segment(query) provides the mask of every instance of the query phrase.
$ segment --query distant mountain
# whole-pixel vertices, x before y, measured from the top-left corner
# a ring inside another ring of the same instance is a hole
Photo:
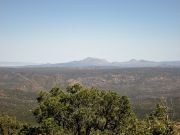
[[[84,59],[83,60],[67,62],[68,63],[62,63],[50,64],[50,63],[38,65],[38,64],[29,63],[11,62],[0,62],[0,67],[31,67],[33,68],[50,67],[75,68],[125,68],[142,67],[180,67],[180,61],[171,61],[157,62],[144,60],[140,60],[132,59],[128,61],[124,62],[108,62],[107,60],[103,59],[94,58],[90,57],[88,57]]]
[[[84,59],[79,61],[73,61],[65,63],[49,64],[35,65],[35,66],[33,65],[29,67],[98,67],[111,66],[111,63],[104,59],[92,58],[93,57],[88,57]]]
[[[109,66],[110,63],[106,60],[104,59],[100,59],[88,57],[88,58],[78,61],[74,61],[66,63],[54,64],[58,66],[62,66],[67,67],[65,66],[74,67],[84,67],[99,66]]]
[[[130,61],[124,62],[119,62],[111,63],[114,65],[120,67],[157,67],[161,65],[160,62],[156,62],[144,60],[140,60],[132,59]],[[180,61],[179,64],[180,66]]]
[[[158,62],[143,60],[138,60],[132,59],[132,60],[125,62],[117,62],[112,64],[115,65],[119,67],[126,67],[124,68],[129,67],[180,67],[180,61],[170,61]]]
[[[104,59],[101,59],[89,57],[84,59],[83,60],[67,62],[67,63],[48,64],[37,65],[27,66],[30,67],[59,67],[76,68],[88,68],[92,67],[103,68],[119,68],[142,67],[180,67],[180,61],[175,61],[161,62],[157,62],[144,60],[140,60],[132,59],[128,61],[124,62],[108,62],[108,61]]]

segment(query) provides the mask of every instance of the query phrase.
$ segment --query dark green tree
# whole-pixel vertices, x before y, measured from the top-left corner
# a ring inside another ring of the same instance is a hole
[[[174,124],[170,119],[168,115],[168,109],[166,101],[164,98],[161,98],[159,103],[156,106],[156,108],[154,112],[153,112],[145,119],[146,131],[153,135],[175,135],[177,134],[176,130],[174,126]]]
[[[7,115],[0,115],[0,135],[17,135],[19,132],[21,128],[22,124],[18,121],[17,121],[15,117],[11,117]]]
[[[41,92],[37,100],[39,105],[34,112],[35,117],[36,115],[37,122],[41,124],[46,133],[51,134],[63,134],[85,135],[102,133],[103,134],[116,134],[125,133],[131,129],[134,125],[136,118],[132,111],[131,106],[127,97],[125,96],[120,96],[114,92],[107,92],[99,90],[92,88],[83,87],[79,84],[75,84],[75,85],[67,87],[66,91],[61,90],[58,88],[54,88],[49,92]]]

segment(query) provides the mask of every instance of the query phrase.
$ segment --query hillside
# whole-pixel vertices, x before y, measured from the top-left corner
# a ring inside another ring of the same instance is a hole
[[[180,110],[179,106],[180,100],[180,68],[139,68],[117,69],[81,69],[49,68],[0,68],[0,97],[2,108],[6,108],[9,104],[9,106],[7,110],[12,111],[15,105],[17,107],[21,106],[20,108],[24,106],[26,101],[31,105],[27,106],[28,109],[23,109],[29,112],[30,108],[35,105],[34,99],[36,98],[35,94],[41,90],[49,90],[53,87],[56,86],[64,88],[70,83],[79,82],[86,86],[92,86],[105,89],[106,90],[113,90],[123,95],[128,95],[131,99],[134,106],[135,111],[141,116],[150,111],[154,106],[158,98],[162,96],[167,97],[169,105],[171,109],[171,116],[175,119],[180,119]],[[21,93],[26,95],[30,95],[30,99],[25,96],[20,96]],[[14,93],[18,92],[17,96],[14,97]],[[3,95],[9,95],[8,97]],[[29,94],[33,92],[34,94]],[[18,110],[17,111],[22,112]]]

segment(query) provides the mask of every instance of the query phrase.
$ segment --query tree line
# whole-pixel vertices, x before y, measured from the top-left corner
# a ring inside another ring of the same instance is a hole
[[[22,123],[18,121],[14,118],[6,115],[0,115],[0,135],[53,135],[174,135],[178,134],[175,127],[174,123],[168,116],[168,108],[164,99],[161,99],[152,113],[146,115],[143,119],[139,119],[133,111],[132,107],[129,100],[127,96],[121,96],[115,92],[109,91],[105,91],[94,88],[85,87],[79,84],[75,84],[70,86],[69,86],[64,90],[57,88],[52,88],[49,92],[41,91],[37,99],[38,104],[37,108],[33,112],[33,114],[37,120],[38,126],[35,126]]]

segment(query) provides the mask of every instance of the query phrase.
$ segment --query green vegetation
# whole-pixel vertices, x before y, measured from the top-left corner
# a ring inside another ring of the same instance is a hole
[[[91,131],[92,132],[100,132],[104,133],[109,132],[119,133],[124,132],[121,130],[128,130],[134,125],[127,126],[131,121],[135,121],[134,114],[131,109],[130,104],[127,97],[121,97],[117,94],[113,92],[108,92],[100,91],[94,88],[88,89],[77,84],[67,88],[67,92],[62,91],[57,88],[51,89],[50,93],[42,92],[38,98],[39,107],[35,111],[34,113],[39,123],[43,125],[44,129],[46,129],[49,134],[53,134],[49,131],[53,131],[59,128],[64,129],[65,134],[70,134],[69,132],[80,135],[83,134],[89,135]]]
[[[0,112],[7,114],[11,116],[16,116],[18,120],[30,123],[34,123],[32,112],[33,108],[37,105],[36,102],[37,93],[41,90],[47,91],[54,87],[60,87],[64,89],[67,87],[68,83],[75,82],[79,82],[84,85],[90,87],[92,86],[106,91],[111,90],[115,91],[119,94],[128,96],[132,104],[132,108],[137,115],[142,118],[147,114],[153,111],[154,108],[160,97],[164,96],[167,100],[167,103],[169,107],[170,114],[169,114],[172,119],[176,121],[180,121],[180,68],[136,68],[114,69],[76,69],[68,68],[70,69],[56,68],[0,68]]]
[[[125,96],[121,96],[115,92],[109,91],[104,91],[94,88],[84,87],[78,84],[76,84],[67,87],[65,91],[58,88],[54,88],[47,92],[41,92],[37,98],[38,105],[34,111],[34,115],[36,119],[39,124],[35,127],[30,125],[23,124],[19,124],[15,119],[7,116],[0,116],[0,134],[7,135],[17,135],[15,134],[24,135],[36,135],[40,134],[45,135],[62,135],[66,134],[71,135],[132,135],[174,135],[178,134],[175,129],[175,125],[170,119],[168,115],[168,109],[165,100],[162,99],[157,105],[155,110],[144,118],[140,120],[133,111],[130,104],[129,99]]]
[[[19,90],[14,90],[6,89],[4,90],[0,90],[0,113],[2,114],[6,114],[10,116],[16,116],[16,117],[18,120],[32,124],[36,124],[35,119],[33,116],[32,112],[36,105],[37,105],[36,101],[37,93],[27,92]]]
[[[22,129],[22,125],[21,123],[17,121],[15,117],[10,117],[6,115],[0,115],[0,135],[17,135],[20,131],[21,127]]]

